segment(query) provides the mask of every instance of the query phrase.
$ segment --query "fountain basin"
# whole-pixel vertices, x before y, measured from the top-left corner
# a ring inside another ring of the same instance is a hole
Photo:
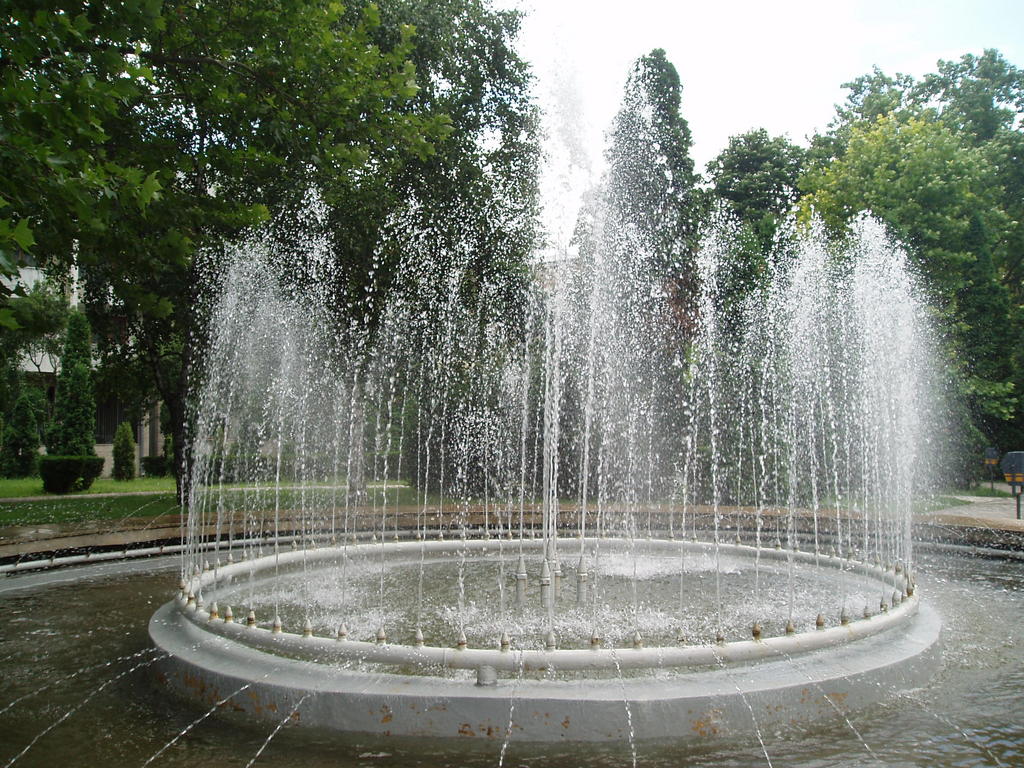
[[[803,552],[760,550],[761,558],[812,560],[874,578],[886,588],[910,592],[884,612],[842,625],[768,638],[714,644],[616,648],[490,649],[380,643],[278,632],[222,620],[183,596],[160,607],[148,627],[154,643],[170,655],[159,664],[161,680],[180,693],[212,704],[231,695],[232,707],[258,719],[278,720],[292,712],[299,725],[366,734],[499,739],[509,734],[517,741],[688,740],[748,733],[753,719],[760,726],[831,718],[925,683],[932,673],[939,648],[940,621],[909,586],[906,576],[873,565]],[[236,563],[197,575],[184,591],[200,594],[203,587],[281,565],[291,559],[330,560],[342,548],[326,547]],[[350,545],[348,554],[363,547],[374,552],[429,549],[448,552],[496,546],[486,539]],[[706,548],[708,544],[663,540],[646,544],[669,551]],[[573,670],[605,670],[606,676],[572,677]],[[723,550],[755,550],[751,547],[719,544]]]

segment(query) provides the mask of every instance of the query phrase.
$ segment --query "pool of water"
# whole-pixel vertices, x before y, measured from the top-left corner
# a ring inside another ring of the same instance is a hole
[[[501,758],[501,743],[353,738],[246,722],[231,716],[226,705],[209,717],[207,708],[170,698],[156,685],[149,665],[153,655],[145,628],[151,613],[170,596],[178,580],[176,559],[102,565],[80,570],[8,577],[0,586],[0,766],[136,766],[149,765],[229,766],[272,765],[282,768],[317,768],[329,766],[496,766]],[[931,684],[869,709],[810,726],[750,732],[685,746],[635,744],[637,765],[743,767],[771,764],[775,766],[1024,766],[1024,562],[942,555],[922,557],[917,570],[921,595],[940,611],[944,626],[942,662]],[[502,763],[507,766],[616,766],[634,763],[631,744],[531,746],[510,741]]]
[[[462,629],[471,647],[493,647],[504,630],[517,648],[542,649],[549,619],[541,603],[539,579],[542,555],[535,551],[526,553],[525,564],[529,577],[524,604],[515,601],[518,554],[513,545],[504,551],[435,554],[421,560],[414,554],[393,555],[383,562],[373,550],[350,558],[271,568],[203,591],[205,604],[216,601],[222,614],[229,605],[240,620],[252,609],[259,625],[269,629],[278,614],[287,631],[299,632],[307,617],[317,635],[331,636],[343,622],[351,639],[372,641],[382,625],[393,642],[409,642],[419,625],[428,644],[453,645]],[[839,623],[842,607],[858,618],[866,605],[877,613],[880,597],[889,598],[894,587],[859,575],[798,560],[789,566],[786,561],[723,554],[716,559],[711,551],[670,554],[646,548],[640,541],[633,551],[609,551],[596,558],[588,557],[588,589],[578,601],[575,564],[567,563],[553,615],[553,627],[561,648],[586,647],[595,631],[611,645],[631,645],[634,630],[640,632],[647,645],[675,644],[680,634],[692,644],[710,643],[720,631],[727,640],[749,640],[753,622],[761,622],[765,636],[782,634],[789,618],[800,631],[813,630],[819,612],[830,626]]]

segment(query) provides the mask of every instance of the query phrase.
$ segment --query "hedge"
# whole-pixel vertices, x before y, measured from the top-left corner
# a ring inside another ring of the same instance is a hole
[[[159,455],[153,456],[145,456],[141,458],[141,467],[143,475],[149,477],[162,477],[168,475],[168,464],[166,456]]]
[[[96,478],[102,473],[104,462],[103,457],[89,456],[56,456],[46,455],[39,458],[39,470],[42,477],[44,490],[50,493],[60,494],[88,489]]]

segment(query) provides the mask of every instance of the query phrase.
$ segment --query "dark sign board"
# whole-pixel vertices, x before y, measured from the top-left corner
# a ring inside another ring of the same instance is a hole
[[[1014,452],[1008,452],[1003,458],[1001,464],[1001,469],[1007,482],[1011,484],[1024,484],[1024,451],[1016,451]]]

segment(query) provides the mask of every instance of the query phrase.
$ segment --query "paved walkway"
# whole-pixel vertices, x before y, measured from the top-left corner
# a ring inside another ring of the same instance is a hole
[[[1016,500],[1011,497],[998,497],[963,495],[958,494],[952,497],[969,503],[936,510],[918,517],[919,520],[947,525],[956,525],[1024,532],[1024,521],[1016,519]],[[1009,492],[1009,486],[1004,483],[995,483],[995,489]]]

